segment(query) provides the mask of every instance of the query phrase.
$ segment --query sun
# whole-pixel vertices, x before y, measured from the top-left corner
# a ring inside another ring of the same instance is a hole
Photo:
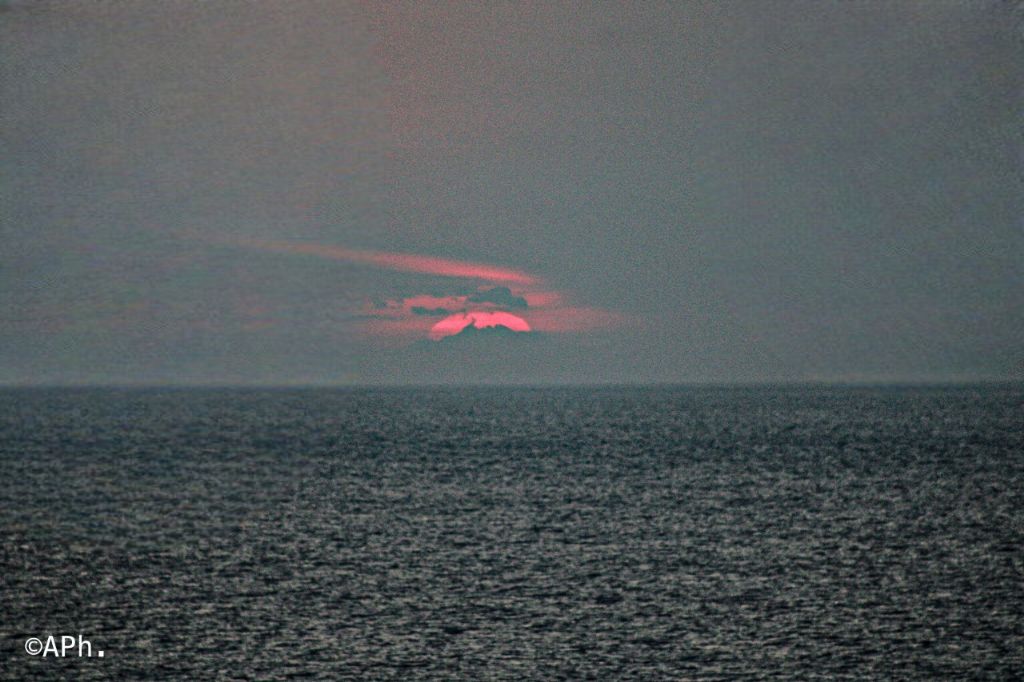
[[[527,321],[516,315],[501,311],[472,311],[463,313],[457,313],[443,319],[434,325],[429,332],[429,337],[434,340],[439,340],[445,337],[457,334],[470,326],[479,329],[491,328],[502,326],[516,332],[530,332],[531,328]]]

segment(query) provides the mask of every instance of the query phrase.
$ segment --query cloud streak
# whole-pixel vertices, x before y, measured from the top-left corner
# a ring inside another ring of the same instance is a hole
[[[404,253],[355,250],[342,247],[304,242],[282,241],[240,240],[232,243],[240,246],[269,252],[308,255],[328,259],[365,264],[392,270],[442,276],[526,285],[536,284],[541,280],[525,272],[494,265]]]

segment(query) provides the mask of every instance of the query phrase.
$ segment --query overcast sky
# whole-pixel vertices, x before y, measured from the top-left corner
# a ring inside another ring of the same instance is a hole
[[[0,383],[251,383],[913,381],[1024,379],[1024,81],[1024,8],[1019,2],[357,3],[264,1],[260,2],[8,2],[0,5],[0,98],[3,138],[0,196]]]

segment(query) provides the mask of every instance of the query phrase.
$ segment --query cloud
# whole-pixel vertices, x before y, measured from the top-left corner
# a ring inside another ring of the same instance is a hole
[[[559,292],[524,292],[521,297],[504,287],[496,287],[471,294],[440,296],[422,294],[404,298],[367,300],[363,308],[359,323],[361,331],[368,336],[384,340],[428,336],[434,340],[443,335],[436,331],[437,325],[454,320],[489,319],[499,316],[509,316],[525,323],[533,333],[553,334],[582,333],[611,329],[627,324],[641,325],[645,322],[627,315],[598,308],[570,305]],[[464,323],[455,325],[454,331],[461,331]],[[526,298],[529,305],[524,305],[520,298]],[[514,313],[506,311],[513,307],[518,308]],[[499,301],[511,305],[499,305],[493,301]]]
[[[467,299],[468,302],[475,303],[492,303],[503,307],[521,309],[525,309],[529,307],[526,299],[520,296],[515,296],[508,287],[502,286],[498,286],[470,295]]]
[[[271,252],[308,255],[328,259],[367,264],[393,270],[459,278],[530,285],[538,283],[540,279],[525,272],[493,265],[405,253],[354,250],[342,247],[305,242],[281,241],[268,241],[243,239],[229,241],[234,245]]]
[[[404,298],[384,299],[374,299],[367,301],[362,310],[364,315],[386,318],[398,318],[410,316],[444,316],[464,309],[466,296],[435,296],[427,294],[421,294]]]
[[[598,308],[566,305],[540,310],[533,310],[528,318],[534,330],[549,333],[574,333],[594,331],[619,327],[625,324],[644,324],[641,320],[629,315]]]
[[[391,316],[407,314],[421,316],[445,316],[460,312],[465,312],[470,308],[487,310],[502,309],[525,309],[529,307],[527,299],[516,295],[507,287],[499,286],[466,295],[441,296],[419,295],[395,299],[373,299],[364,309],[364,313]]]
[[[442,307],[432,308],[428,308],[421,306],[412,306],[410,310],[415,315],[435,316],[440,315],[447,315],[456,311],[450,310]]]

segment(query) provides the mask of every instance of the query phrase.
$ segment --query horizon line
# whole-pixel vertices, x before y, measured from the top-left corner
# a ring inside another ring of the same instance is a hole
[[[379,383],[310,382],[292,383],[274,382],[270,383],[194,382],[148,382],[12,383],[0,382],[0,390],[38,389],[49,390],[101,389],[116,390],[292,390],[315,389],[355,390],[376,389],[487,388],[492,389],[543,388],[789,388],[925,388],[1024,385],[1024,378],[977,378],[973,379],[785,380],[652,381],[532,382],[463,382],[443,383],[439,382]]]

